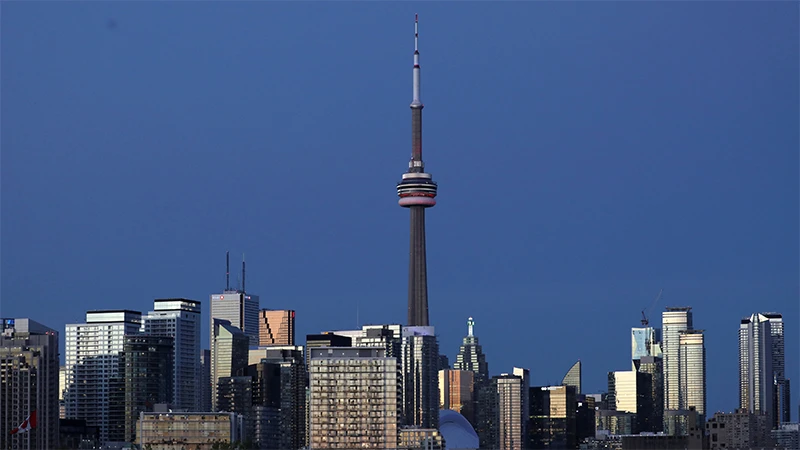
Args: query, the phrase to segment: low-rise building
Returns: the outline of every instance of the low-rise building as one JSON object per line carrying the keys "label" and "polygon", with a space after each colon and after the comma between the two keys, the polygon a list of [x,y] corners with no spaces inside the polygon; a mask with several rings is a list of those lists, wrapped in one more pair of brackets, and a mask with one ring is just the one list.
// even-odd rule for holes
{"label": "low-rise building", "polygon": [[243,435],[243,416],[235,413],[187,412],[141,412],[137,427],[137,438],[136,442],[140,448],[147,448],[153,450],[180,450],[184,449],[203,450],[211,450],[215,444],[235,443],[240,442]]}

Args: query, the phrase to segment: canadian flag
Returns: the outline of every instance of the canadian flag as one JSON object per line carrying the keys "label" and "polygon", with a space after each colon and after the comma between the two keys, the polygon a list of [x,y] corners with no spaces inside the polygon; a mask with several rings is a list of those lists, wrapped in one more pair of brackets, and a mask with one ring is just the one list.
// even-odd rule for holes
{"label": "canadian flag", "polygon": [[36,411],[33,411],[19,426],[11,430],[10,434],[24,433],[29,431],[36,426]]}

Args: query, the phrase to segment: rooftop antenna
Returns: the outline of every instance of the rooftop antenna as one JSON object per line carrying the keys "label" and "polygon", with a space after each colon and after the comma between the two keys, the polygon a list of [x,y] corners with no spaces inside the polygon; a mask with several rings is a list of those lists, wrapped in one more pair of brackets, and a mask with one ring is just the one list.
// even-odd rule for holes
{"label": "rooftop antenna", "polygon": [[244,254],[243,252],[242,259],[243,257],[242,264],[242,293],[246,293],[245,286],[245,259]]}
{"label": "rooftop antenna", "polygon": [[226,251],[226,291],[230,290],[230,266],[229,255],[229,251]]}

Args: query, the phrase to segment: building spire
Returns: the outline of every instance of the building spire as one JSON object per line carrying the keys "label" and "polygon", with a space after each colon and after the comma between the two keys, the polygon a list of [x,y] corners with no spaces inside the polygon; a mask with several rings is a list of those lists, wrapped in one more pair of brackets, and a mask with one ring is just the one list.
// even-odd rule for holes
{"label": "building spire", "polygon": [[474,335],[474,327],[475,323],[472,317],[469,317],[468,320],[467,325],[468,323],[468,335],[469,337],[473,337]]}
{"label": "building spire", "polygon": [[415,44],[413,74],[413,98],[411,106],[420,108],[422,107],[421,98],[420,59],[418,44],[419,33],[418,32],[418,15],[415,13],[415,38],[414,40]]}

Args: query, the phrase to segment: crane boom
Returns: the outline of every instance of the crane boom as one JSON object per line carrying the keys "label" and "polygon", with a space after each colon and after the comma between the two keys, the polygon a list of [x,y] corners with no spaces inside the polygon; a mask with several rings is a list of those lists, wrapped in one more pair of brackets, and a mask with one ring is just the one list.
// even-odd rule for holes
{"label": "crane boom", "polygon": [[657,295],[651,304],[647,309],[641,311],[642,315],[642,319],[641,320],[642,326],[646,327],[650,324],[646,314],[650,314],[652,309],[660,299],[663,293],[663,287]]}

